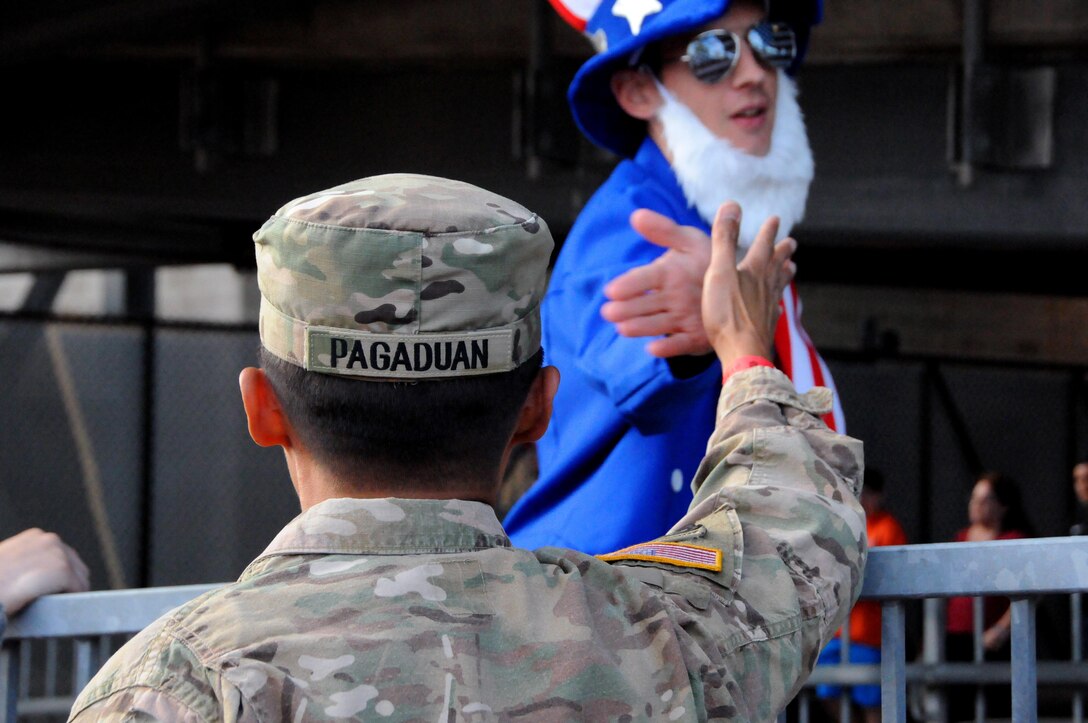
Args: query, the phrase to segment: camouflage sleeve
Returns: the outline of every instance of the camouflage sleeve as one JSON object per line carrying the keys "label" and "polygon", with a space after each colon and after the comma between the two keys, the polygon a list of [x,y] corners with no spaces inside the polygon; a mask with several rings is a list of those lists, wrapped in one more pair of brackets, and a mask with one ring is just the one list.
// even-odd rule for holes
{"label": "camouflage sleeve", "polygon": [[861,442],[830,431],[817,416],[830,408],[830,390],[819,388],[798,396],[786,376],[774,369],[759,367],[733,375],[721,392],[717,426],[692,486],[697,490],[688,514],[661,541],[685,548],[722,553],[718,565],[623,563],[641,565],[635,576],[655,575],[674,608],[671,617],[694,688],[702,688],[708,719],[772,720],[787,705],[811,671],[820,650],[843,622],[860,589],[866,551],[864,515],[857,500],[863,469]]}
{"label": "camouflage sleeve", "polygon": [[69,721],[180,721],[186,723],[209,723],[223,718],[216,690],[205,667],[201,665],[195,653],[178,640],[171,628],[171,620],[163,618],[150,626],[127,643],[103,666],[81,693],[73,706]]}

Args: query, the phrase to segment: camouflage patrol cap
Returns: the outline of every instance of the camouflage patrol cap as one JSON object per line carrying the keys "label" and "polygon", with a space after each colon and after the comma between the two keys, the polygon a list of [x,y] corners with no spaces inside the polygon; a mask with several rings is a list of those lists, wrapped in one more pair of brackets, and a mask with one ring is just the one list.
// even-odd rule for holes
{"label": "camouflage patrol cap", "polygon": [[412,174],[390,174],[361,179],[299,198],[283,206],[254,235],[261,300],[260,333],[263,346],[278,357],[310,371],[350,376],[403,379],[451,377],[509,371],[540,349],[539,304],[545,290],[553,241],[544,220],[513,201],[464,182]]}

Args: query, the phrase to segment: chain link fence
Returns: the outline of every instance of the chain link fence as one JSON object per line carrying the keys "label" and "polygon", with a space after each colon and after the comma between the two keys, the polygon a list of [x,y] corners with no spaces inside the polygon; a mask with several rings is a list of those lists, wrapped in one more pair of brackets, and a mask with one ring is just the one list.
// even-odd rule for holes
{"label": "chain link fence", "polygon": [[58,320],[7,315],[0,323],[0,435],[0,535],[7,536],[32,525],[55,531],[79,551],[91,568],[94,587],[101,589],[232,580],[298,510],[286,471],[276,451],[258,448],[249,440],[237,390],[237,371],[254,361],[259,338],[253,326],[176,325],[114,321]]}

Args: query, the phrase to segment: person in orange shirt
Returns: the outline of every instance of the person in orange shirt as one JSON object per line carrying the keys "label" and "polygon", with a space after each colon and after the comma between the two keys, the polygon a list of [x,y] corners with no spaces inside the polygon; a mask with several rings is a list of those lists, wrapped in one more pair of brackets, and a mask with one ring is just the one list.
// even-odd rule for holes
{"label": "person in orange shirt", "polygon": [[[864,487],[859,500],[865,512],[869,547],[907,544],[907,538],[900,524],[892,514],[884,508],[884,479],[877,469],[866,469]],[[850,642],[849,659],[851,663],[866,664],[880,664],[881,611],[879,602],[862,600],[858,602],[851,611],[849,622]],[[881,719],[879,685],[852,686],[850,699],[859,707],[867,723],[878,723]],[[817,665],[835,665],[841,663],[841,630],[820,654]],[[815,694],[832,709],[842,690],[840,685],[817,685]]]}

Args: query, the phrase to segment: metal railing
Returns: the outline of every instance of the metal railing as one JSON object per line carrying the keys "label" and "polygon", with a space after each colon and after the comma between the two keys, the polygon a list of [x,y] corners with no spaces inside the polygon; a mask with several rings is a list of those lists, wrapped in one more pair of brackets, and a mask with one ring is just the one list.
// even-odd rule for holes
{"label": "metal railing", "polygon": [[[908,684],[927,692],[915,717],[925,720],[948,720],[942,687],[952,684],[1011,684],[1011,720],[1028,723],[1038,720],[1037,690],[1040,684],[1068,689],[1072,708],[1069,720],[1083,722],[1085,692],[1088,688],[1088,665],[1084,665],[1084,634],[1080,593],[1088,590],[1088,537],[1061,537],[973,543],[967,542],[883,547],[871,550],[861,598],[882,601],[881,665],[819,666],[805,686],[880,684],[882,721],[903,723],[907,720]],[[1070,656],[1068,660],[1036,660],[1036,608],[1042,596],[1070,594]],[[944,659],[944,600],[957,596],[975,596],[975,660],[968,662],[949,662]],[[982,662],[982,596],[1003,596],[1011,599],[1011,658],[1009,662]],[[924,603],[921,661],[907,664],[906,603],[922,599]],[[987,719],[981,692],[976,695],[975,720]],[[809,693],[805,690],[799,716],[802,723],[808,720]],[[843,702],[840,720],[850,720],[850,706]]]}
{"label": "metal railing", "polygon": [[[0,653],[0,723],[13,723],[20,716],[66,714],[79,691],[86,685],[112,652],[124,641],[166,612],[220,585],[192,585],[185,586],[53,595],[41,598],[8,623]],[[31,695],[30,685],[35,664],[42,674],[42,689]],[[63,668],[70,672],[71,688],[60,691],[59,671]],[[59,642],[70,642],[70,656],[61,659]],[[33,643],[45,641],[36,652]]]}
{"label": "metal railing", "polygon": [[[880,665],[819,666],[808,684],[881,684],[883,721],[906,722],[908,683],[930,686],[952,683],[1010,682],[1012,686],[1012,719],[1018,723],[1037,721],[1037,688],[1039,684],[1069,686],[1073,693],[1074,719],[1083,716],[1083,690],[1088,689],[1088,665],[1083,664],[1080,592],[1088,591],[1088,536],[975,543],[948,543],[876,548],[871,550],[862,597],[882,602],[882,660]],[[219,585],[200,585],[49,596],[41,599],[9,623],[0,656],[0,723],[15,721],[18,715],[62,714],[109,654],[124,640],[170,609]],[[938,639],[943,635],[939,598],[962,596],[1006,596],[1012,599],[1011,663],[945,663]],[[1036,661],[1035,610],[1040,595],[1073,594],[1072,631],[1071,661]],[[927,610],[923,662],[906,664],[906,602],[926,599]],[[62,661],[70,668],[71,689],[58,692],[56,678]],[[58,641],[71,641],[71,656],[58,662]],[[35,669],[45,681],[41,691],[31,691],[29,681]],[[44,641],[44,651],[36,659],[31,647]]]}

